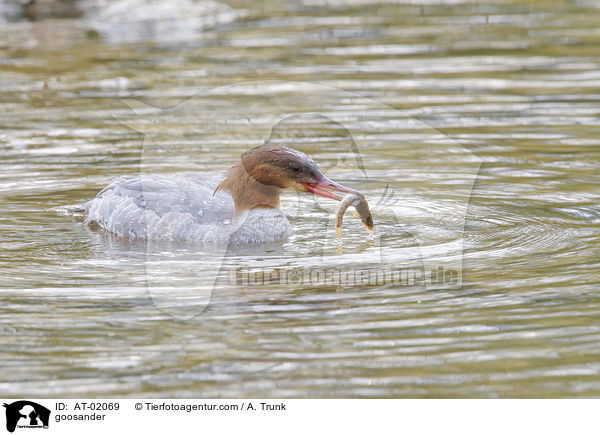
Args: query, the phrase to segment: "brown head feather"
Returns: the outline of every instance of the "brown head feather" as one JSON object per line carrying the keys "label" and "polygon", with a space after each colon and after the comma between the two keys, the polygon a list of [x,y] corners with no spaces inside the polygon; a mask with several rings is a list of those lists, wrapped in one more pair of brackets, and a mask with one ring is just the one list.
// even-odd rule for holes
{"label": "brown head feather", "polygon": [[243,154],[241,161],[229,169],[224,180],[219,184],[215,191],[227,191],[232,195],[237,212],[257,208],[273,208],[279,205],[279,196],[283,190],[291,188],[302,191],[307,191],[301,183],[317,183],[323,176],[313,160],[301,152],[283,146],[263,146],[251,150]]}

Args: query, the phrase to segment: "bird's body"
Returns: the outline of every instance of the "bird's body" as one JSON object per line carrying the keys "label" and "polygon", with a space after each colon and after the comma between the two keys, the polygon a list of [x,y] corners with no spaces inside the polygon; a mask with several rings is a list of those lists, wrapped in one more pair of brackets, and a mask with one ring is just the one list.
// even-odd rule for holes
{"label": "bird's body", "polygon": [[273,242],[286,239],[291,233],[291,225],[283,213],[277,208],[257,208],[236,214],[233,199],[227,192],[217,192],[213,195],[219,182],[218,174],[154,174],[135,177],[122,177],[115,180],[100,192],[96,198],[86,203],[86,222],[90,225],[97,225],[120,237],[172,241],[182,240],[209,245],[232,243],[236,244]]}
{"label": "bird's body", "polygon": [[121,237],[134,239],[141,238],[170,241],[183,240],[207,245],[228,244],[251,244],[277,242],[286,239],[292,232],[290,223],[278,207],[280,193],[285,189],[304,191],[339,200],[337,195],[319,188],[355,192],[327,179],[312,160],[302,153],[285,147],[260,147],[245,153],[239,163],[230,168],[225,177],[217,174],[160,174],[118,178],[105,188],[93,199],[84,205],[86,223],[92,226],[96,225]]}

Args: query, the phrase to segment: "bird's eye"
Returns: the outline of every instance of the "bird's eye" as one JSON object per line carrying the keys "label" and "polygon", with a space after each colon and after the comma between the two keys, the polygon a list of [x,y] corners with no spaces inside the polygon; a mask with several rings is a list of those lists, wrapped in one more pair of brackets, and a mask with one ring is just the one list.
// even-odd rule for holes
{"label": "bird's eye", "polygon": [[293,165],[291,168],[292,171],[298,173],[300,173],[302,171],[301,167],[297,165]]}

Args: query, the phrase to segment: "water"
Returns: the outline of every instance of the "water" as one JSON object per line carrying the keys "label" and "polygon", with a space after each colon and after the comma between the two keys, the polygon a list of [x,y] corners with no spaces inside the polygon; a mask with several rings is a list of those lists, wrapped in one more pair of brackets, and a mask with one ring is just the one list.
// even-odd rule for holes
{"label": "water", "polygon": [[[189,23],[165,37],[151,25],[124,32],[122,27],[98,26],[91,13],[75,19],[9,20],[0,27],[0,211],[0,350],[0,396],[145,397],[584,397],[600,395],[600,251],[600,140],[600,65],[597,3],[582,1],[497,2],[489,3],[415,1],[390,5],[357,0],[281,4],[238,0],[212,8],[216,18]],[[332,179],[363,190],[373,210],[376,230],[371,238],[353,216],[345,216],[343,243],[336,242],[332,216],[335,205],[303,195],[286,194],[282,202],[295,230],[287,243],[253,250],[230,250],[206,310],[204,294],[165,290],[174,277],[185,287],[198,282],[198,271],[189,268],[212,255],[201,248],[179,244],[157,246],[117,239],[88,228],[64,211],[91,198],[115,176],[145,172],[224,171],[243,151],[267,141],[282,142],[307,151]],[[377,260],[409,270],[439,264],[458,268],[463,285],[386,284],[318,285],[275,282],[244,284],[229,280],[228,270],[303,271],[324,268],[366,272],[378,267]],[[353,145],[359,150],[364,173],[354,157]],[[380,199],[388,185],[389,200]]]}

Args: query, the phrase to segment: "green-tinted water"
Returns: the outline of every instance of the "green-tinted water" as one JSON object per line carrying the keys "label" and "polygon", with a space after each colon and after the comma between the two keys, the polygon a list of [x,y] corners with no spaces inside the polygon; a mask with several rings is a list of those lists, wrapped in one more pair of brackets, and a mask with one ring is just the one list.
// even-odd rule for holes
{"label": "green-tinted water", "polygon": [[[217,24],[181,21],[167,32],[154,22],[143,26],[99,23],[95,12],[77,19],[6,22],[0,28],[0,298],[0,396],[328,397],[567,397],[600,395],[600,139],[600,10],[593,1],[469,2],[416,1],[387,4],[358,0],[319,2],[306,0],[290,3],[233,1],[210,12]],[[373,285],[361,284],[235,283],[222,274],[205,311],[202,298],[176,292],[167,303],[200,314],[181,321],[156,308],[165,282],[199,283],[196,267],[208,253],[191,246],[151,246],[110,238],[65,215],[65,208],[89,200],[115,176],[143,172],[223,171],[243,152],[267,139],[307,150],[332,179],[362,189],[370,201],[377,229],[370,239],[356,219],[346,216],[342,246],[337,243],[331,217],[336,204],[288,194],[283,201],[295,230],[291,241],[259,250],[231,250],[224,263],[229,269],[297,272],[326,267],[352,271],[374,270],[383,263],[407,270],[446,264],[459,271],[463,286],[426,287],[420,283]],[[365,172],[360,171],[348,150],[357,145]],[[330,120],[345,131],[330,133]],[[388,200],[380,200],[387,185],[392,191]]]}

